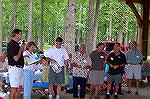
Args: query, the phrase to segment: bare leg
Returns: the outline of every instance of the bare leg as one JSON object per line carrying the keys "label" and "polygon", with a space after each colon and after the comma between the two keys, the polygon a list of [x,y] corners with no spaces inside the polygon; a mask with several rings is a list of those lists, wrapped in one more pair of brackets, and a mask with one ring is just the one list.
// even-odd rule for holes
{"label": "bare leg", "polygon": [[99,86],[97,83],[95,86],[95,96],[97,96],[98,92]]}
{"label": "bare leg", "polygon": [[111,88],[111,82],[107,82],[107,93],[109,93]]}
{"label": "bare leg", "polygon": [[118,93],[118,88],[119,88],[117,84],[115,84],[115,93],[119,94]]}
{"label": "bare leg", "polygon": [[3,87],[3,79],[0,78],[0,92],[4,91],[3,90],[2,85]]}
{"label": "bare leg", "polygon": [[127,81],[128,91],[131,92],[131,79],[128,79]]}
{"label": "bare leg", "polygon": [[139,80],[136,80],[136,91],[138,95],[139,93]]}
{"label": "bare leg", "polygon": [[90,96],[94,95],[93,94],[93,85],[91,83],[90,88]]}
{"label": "bare leg", "polygon": [[53,93],[53,85],[49,84],[49,95],[52,95]]}
{"label": "bare leg", "polygon": [[11,88],[10,91],[9,99],[15,99],[15,93],[17,92],[17,88]]}
{"label": "bare leg", "polygon": [[61,85],[59,84],[57,84],[57,95],[60,95],[61,89]]}
{"label": "bare leg", "polygon": [[20,85],[20,87],[16,89],[15,98],[15,99],[19,99],[20,95],[21,95],[22,87]]}

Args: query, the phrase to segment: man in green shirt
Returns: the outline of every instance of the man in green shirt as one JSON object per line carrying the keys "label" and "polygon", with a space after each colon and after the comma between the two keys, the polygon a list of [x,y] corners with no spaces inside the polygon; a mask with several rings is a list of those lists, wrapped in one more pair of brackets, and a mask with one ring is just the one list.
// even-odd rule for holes
{"label": "man in green shirt", "polygon": [[90,53],[90,57],[92,61],[92,67],[90,69],[90,73],[89,75],[88,82],[90,85],[90,93],[91,97],[93,93],[93,89],[95,89],[94,96],[97,96],[99,85],[103,84],[104,80],[104,74],[105,76],[104,68],[105,58],[105,54],[103,50],[104,50],[104,45],[103,43],[99,43],[98,45],[97,43],[96,49],[97,50],[93,51]]}

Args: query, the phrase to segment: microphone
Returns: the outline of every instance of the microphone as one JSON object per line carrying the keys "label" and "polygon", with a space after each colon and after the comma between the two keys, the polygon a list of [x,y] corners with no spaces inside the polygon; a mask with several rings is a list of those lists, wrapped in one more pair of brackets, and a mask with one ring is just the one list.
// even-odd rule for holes
{"label": "microphone", "polygon": [[22,45],[25,44],[25,40],[22,40]]}

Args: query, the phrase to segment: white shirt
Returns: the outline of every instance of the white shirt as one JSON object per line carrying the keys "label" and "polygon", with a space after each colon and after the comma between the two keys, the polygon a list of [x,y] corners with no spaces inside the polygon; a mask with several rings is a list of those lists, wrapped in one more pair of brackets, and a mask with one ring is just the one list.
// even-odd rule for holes
{"label": "white shirt", "polygon": [[47,50],[49,51],[44,52],[44,56],[55,60],[61,67],[65,65],[64,62],[64,61],[69,59],[69,57],[67,51],[63,46],[60,48],[59,49],[54,46],[52,46],[52,47]]}

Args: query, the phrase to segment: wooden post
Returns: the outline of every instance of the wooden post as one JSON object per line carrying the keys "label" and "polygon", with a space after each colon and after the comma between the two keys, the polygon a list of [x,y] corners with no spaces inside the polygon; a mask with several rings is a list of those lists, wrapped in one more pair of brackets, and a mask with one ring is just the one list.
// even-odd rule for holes
{"label": "wooden post", "polygon": [[0,53],[2,53],[2,44],[3,38],[1,37],[3,37],[2,33],[3,35],[2,30],[2,1],[0,1],[0,15],[1,13],[0,18],[0,42],[1,40],[0,45]]}
{"label": "wooden post", "polygon": [[150,8],[149,10],[150,6],[150,1],[148,0],[143,0],[143,15],[142,28],[142,53],[147,60],[147,56],[148,44],[148,35],[149,21],[149,12]]}

